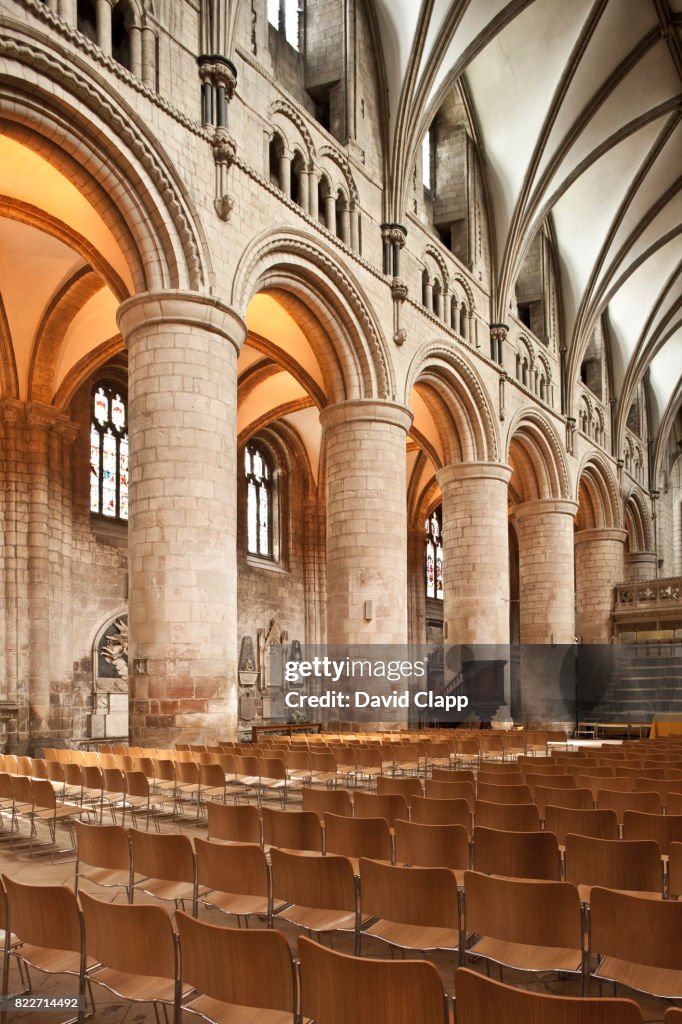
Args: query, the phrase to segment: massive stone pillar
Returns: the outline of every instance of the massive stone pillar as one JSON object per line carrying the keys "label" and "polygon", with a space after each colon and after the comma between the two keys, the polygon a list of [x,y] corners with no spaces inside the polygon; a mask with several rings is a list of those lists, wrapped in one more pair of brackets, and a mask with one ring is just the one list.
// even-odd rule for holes
{"label": "massive stone pillar", "polygon": [[436,474],[442,491],[444,559],[444,618],[447,644],[509,644],[509,555],[508,532],[508,483],[512,472],[509,466],[493,463],[458,463],[446,467]]}
{"label": "massive stone pillar", "polygon": [[406,437],[412,418],[409,410],[391,402],[356,400],[332,406],[323,411],[321,418],[326,446],[327,517],[327,635],[329,644],[407,643]]}
{"label": "massive stone pillar", "polygon": [[245,325],[230,308],[195,293],[173,291],[135,296],[119,307],[118,322],[129,350],[130,509],[129,538],[130,723],[133,743],[160,747],[176,741],[210,741],[234,736],[237,724],[236,411],[236,368],[238,352],[246,333]]}
{"label": "massive stone pillar", "polygon": [[610,644],[612,635],[612,617],[615,585],[623,581],[624,569],[624,546],[627,535],[625,530],[602,528],[583,530],[575,534],[575,565],[577,632],[582,644]]}
{"label": "massive stone pillar", "polygon": [[514,513],[518,525],[520,582],[520,631],[522,644],[572,644],[575,638],[574,579],[574,542],[573,521],[577,506],[575,502],[559,499],[542,499],[515,506]]}

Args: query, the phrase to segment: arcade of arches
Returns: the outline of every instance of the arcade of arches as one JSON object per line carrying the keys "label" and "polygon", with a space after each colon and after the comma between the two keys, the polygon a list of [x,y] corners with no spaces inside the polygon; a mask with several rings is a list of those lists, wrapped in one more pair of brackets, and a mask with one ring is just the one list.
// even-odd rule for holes
{"label": "arcade of arches", "polygon": [[266,0],[156,3],[145,0],[0,0],[0,698],[0,737],[14,750],[127,734],[142,746],[232,738],[267,717],[266,652],[270,643],[361,643],[566,644],[680,640],[682,624],[682,415],[679,39],[660,20],[665,3],[643,0],[627,26],[606,3],[459,3],[459,16],[439,23],[436,4],[422,29],[384,0],[308,0],[298,5],[298,23],[268,24]]}

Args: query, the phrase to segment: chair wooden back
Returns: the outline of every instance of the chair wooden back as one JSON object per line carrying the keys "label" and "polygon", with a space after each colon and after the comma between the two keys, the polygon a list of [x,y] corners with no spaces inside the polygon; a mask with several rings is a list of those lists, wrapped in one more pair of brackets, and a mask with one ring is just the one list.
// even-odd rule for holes
{"label": "chair wooden back", "polygon": [[682,792],[682,783],[678,780],[659,780],[651,778],[641,777],[635,779],[634,786],[634,792],[654,792],[658,793],[662,807],[666,808],[671,794],[677,795]]}
{"label": "chair wooden back", "polygon": [[388,822],[383,818],[352,818],[324,813],[325,833],[325,848],[327,853],[333,853],[352,858],[368,857],[374,859],[392,861],[392,845]]}
{"label": "chair wooden back", "polygon": [[624,962],[682,972],[682,943],[678,940],[682,930],[682,903],[674,900],[655,900],[595,886],[591,894],[591,948],[597,954],[614,957]]}
{"label": "chair wooden back", "polygon": [[49,781],[45,779],[40,779],[28,780],[29,781],[30,791],[32,795],[32,803],[37,808],[55,810],[57,805],[57,799],[55,790]]}
{"label": "chair wooden back", "polygon": [[[657,793],[644,793],[620,792],[607,789],[598,789],[596,796],[596,802],[599,808],[613,809],[617,816],[619,824],[623,823],[625,812],[630,811],[637,811],[656,815],[660,810],[660,799]],[[614,780],[605,780],[610,783]]]}
{"label": "chair wooden back", "polygon": [[395,841],[396,863],[424,867],[436,867],[456,869],[464,869],[470,866],[469,836],[468,829],[459,824],[446,824],[440,825],[422,824],[398,819],[395,823]]}
{"label": "chair wooden back", "polygon": [[18,882],[3,874],[2,879],[5,891],[8,911],[9,928],[22,943],[80,953],[82,949],[82,932],[81,919],[77,900],[72,889],[66,886],[42,885],[30,885]]}
{"label": "chair wooden back", "polygon": [[531,799],[535,800],[535,794],[538,788],[543,787],[549,787],[567,790],[574,790],[576,787],[576,782],[573,775],[551,775],[536,773],[527,773],[525,777],[527,787],[529,788],[531,795]]}
{"label": "chair wooden back", "polygon": [[74,821],[73,825],[76,839],[78,861],[93,867],[97,867],[115,870],[130,870],[130,848],[128,831],[119,825],[97,825],[87,824],[81,821]]}
{"label": "chair wooden back", "polygon": [[493,803],[477,800],[474,809],[474,821],[477,826],[508,831],[532,832],[540,830],[540,818],[537,806],[531,803],[525,804],[511,804]]}
{"label": "chair wooden back", "polygon": [[532,800],[531,792],[528,786],[523,784],[519,785],[503,785],[479,783],[477,789],[477,800],[491,803],[518,804],[530,804]]}
{"label": "chair wooden back", "polygon": [[535,790],[534,799],[541,818],[545,818],[547,806],[570,808],[578,810],[590,810],[594,808],[594,800],[591,790],[583,788],[560,789],[552,787],[538,786]]}
{"label": "chair wooden back", "polygon": [[207,805],[207,815],[208,835],[210,839],[232,842],[261,843],[261,825],[257,808],[253,805],[248,804],[240,805],[230,805],[209,801]]}
{"label": "chair wooden back", "polygon": [[377,778],[377,794],[380,796],[389,796],[398,795],[403,797],[409,806],[413,798],[423,796],[423,790],[421,781],[417,778],[412,777],[398,778],[381,776]]}
{"label": "chair wooden back", "polygon": [[338,789],[320,790],[302,787],[302,807],[304,811],[314,811],[322,821],[326,813],[347,817],[351,817],[353,811],[350,792],[344,789]]}
{"label": "chair wooden back", "polygon": [[453,781],[453,782],[430,779],[425,781],[425,796],[430,798],[443,799],[466,799],[469,803],[470,807],[473,813],[475,797],[474,784],[471,782],[465,782]]}
{"label": "chair wooden back", "polygon": [[[479,786],[483,784],[497,786],[524,786],[524,777],[522,773],[518,771],[506,771],[490,770],[486,765],[486,769],[482,769],[478,772],[477,781]],[[501,766],[489,766],[492,767],[503,767]]]}
{"label": "chair wooden back", "polygon": [[206,788],[214,788],[218,789],[225,786],[225,773],[223,767],[217,763],[212,763],[208,764],[199,764],[199,779],[201,787]]}
{"label": "chair wooden back", "polygon": [[262,810],[263,836],[264,844],[292,850],[322,851],[323,845],[322,829],[318,815],[312,811],[283,811],[265,807]]}
{"label": "chair wooden back", "polygon": [[290,1013],[293,1024],[295,1009],[295,995],[294,974],[290,949],[287,941],[279,932],[269,929],[238,929],[226,928],[199,921],[180,910],[175,917],[182,951],[182,981],[210,998],[230,1005]]}
{"label": "chair wooden back", "polygon": [[272,871],[272,891],[275,902],[282,900],[288,903],[314,908],[345,911],[355,913],[357,908],[355,881],[352,864],[345,856],[310,857],[274,848],[270,851]]}
{"label": "chair wooden back", "polygon": [[603,809],[583,809],[560,807],[549,805],[545,811],[545,829],[555,834],[560,845],[565,845],[568,833],[599,839],[615,840],[619,839],[619,829],[617,817],[613,810]]}
{"label": "chair wooden back", "polygon": [[623,818],[623,839],[632,839],[651,840],[657,843],[662,855],[667,855],[670,843],[682,841],[682,815],[660,814],[650,814],[633,811],[626,811]]}
{"label": "chair wooden back", "polygon": [[456,880],[451,870],[438,867],[406,867],[389,865],[362,857],[360,866],[361,917],[376,917],[397,923],[449,929],[458,929],[458,897]]}
{"label": "chair wooden back", "polygon": [[223,844],[196,838],[194,843],[197,863],[197,874],[199,885],[217,891],[269,898],[269,872],[265,853],[259,845],[250,843]]}
{"label": "chair wooden back", "polygon": [[655,842],[645,841],[610,840],[570,834],[566,835],[565,872],[566,880],[578,884],[634,891],[661,892],[663,879],[659,848]]}
{"label": "chair wooden back", "polygon": [[582,950],[582,916],[577,888],[570,883],[558,881],[535,881],[491,876],[474,871],[467,871],[464,876],[465,894],[465,927],[468,934],[475,933],[505,941],[537,946]]}
{"label": "chair wooden back", "polygon": [[466,828],[467,832],[471,832],[471,811],[469,802],[464,799],[442,799],[426,797],[413,797],[411,804],[411,820],[416,823],[432,825],[460,825]]}
{"label": "chair wooden back", "polygon": [[132,828],[129,830],[133,868],[135,873],[154,878],[170,881],[194,883],[195,873],[194,854],[191,841],[188,836],[180,833],[150,833]]}
{"label": "chair wooden back", "polygon": [[302,936],[297,942],[301,968],[301,1010],[304,1018],[314,1019],[319,1024],[416,1024],[444,1024],[446,1019],[443,987],[440,974],[433,964],[423,960],[401,961],[370,959],[350,956],[330,950]]}
{"label": "chair wooden back", "polygon": [[510,877],[532,879],[559,880],[561,876],[559,852],[556,836],[552,833],[544,831],[522,832],[512,832],[481,827],[477,825],[474,830],[474,864],[476,871],[488,874],[504,875]]}
{"label": "chair wooden back", "polygon": [[495,981],[467,968],[458,968],[455,973],[457,1024],[518,1024],[523,1021],[532,1024],[612,1024],[644,1024],[640,1007],[630,999],[564,997],[526,991]]}
{"label": "chair wooden back", "polygon": [[392,828],[396,819],[401,818],[405,820],[408,818],[408,805],[405,796],[400,794],[382,795],[370,793],[357,789],[354,796],[354,817],[359,818],[384,818]]}
{"label": "chair wooden back", "polygon": [[173,929],[169,915],[158,906],[109,903],[81,891],[80,899],[84,917],[87,955],[114,971],[154,978],[175,979],[178,973],[177,950]]}
{"label": "chair wooden back", "polygon": [[431,774],[431,778],[436,781],[455,782],[468,782],[475,783],[476,779],[476,773],[468,769],[447,769],[434,767]]}

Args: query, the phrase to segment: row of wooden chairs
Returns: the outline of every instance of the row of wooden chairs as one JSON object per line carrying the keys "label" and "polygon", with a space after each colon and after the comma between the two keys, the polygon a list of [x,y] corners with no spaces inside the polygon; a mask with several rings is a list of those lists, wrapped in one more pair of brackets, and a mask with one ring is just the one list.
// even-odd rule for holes
{"label": "row of wooden chairs", "polygon": [[[584,943],[583,893],[569,881],[503,878],[465,869],[463,877],[464,899],[460,899],[455,874],[446,868],[400,867],[364,857],[358,862],[359,886],[355,886],[353,863],[343,855],[311,857],[273,848],[270,853],[272,870],[271,897],[278,903],[275,913],[307,932],[354,931],[359,953],[363,936],[370,936],[407,951],[444,950],[457,952],[462,961],[466,952],[513,969],[581,974],[587,980],[591,951],[598,955],[594,977],[626,984],[639,990],[670,998],[682,998],[682,951],[673,938],[682,926],[682,902],[652,900],[595,886],[590,888],[589,942]],[[255,863],[266,871],[264,852],[256,845],[227,846],[199,841],[214,865],[213,883],[219,882],[226,890],[204,894],[208,903],[239,915],[239,896],[265,895],[266,888],[257,889]],[[251,880],[246,893],[232,892],[240,875]],[[132,840],[158,843],[160,838],[141,833]],[[159,893],[143,882],[146,891]]]}
{"label": "row of wooden chairs", "polygon": [[[5,934],[14,933],[11,955],[38,970],[75,977],[83,1004],[93,982],[127,1001],[171,1008],[177,1023],[184,1007],[210,1021],[220,1022],[257,1011],[259,1024],[293,1024],[297,1021],[334,1024],[448,1024],[449,1009],[440,974],[429,961],[369,960],[332,951],[301,935],[298,941],[298,970],[294,965],[287,940],[276,931],[220,928],[178,912],[175,932],[168,916],[157,907],[109,904],[82,893],[79,901],[67,887],[23,885],[5,877],[3,894]],[[532,994],[488,979],[466,968],[458,968],[454,976],[457,1024],[516,1024],[523,1019],[538,1024],[643,1024],[638,1004],[626,999],[582,999]],[[680,1010],[667,1012],[664,1024],[679,1024]],[[3,974],[3,993],[7,992],[8,969]]]}

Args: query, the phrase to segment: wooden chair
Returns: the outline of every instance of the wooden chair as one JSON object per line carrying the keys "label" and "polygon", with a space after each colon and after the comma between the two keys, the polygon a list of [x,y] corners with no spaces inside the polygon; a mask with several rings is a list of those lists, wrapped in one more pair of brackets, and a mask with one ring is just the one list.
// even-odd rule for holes
{"label": "wooden chair", "polygon": [[596,793],[596,803],[599,809],[612,809],[616,814],[620,825],[622,826],[625,814],[628,810],[651,814],[658,814],[660,810],[660,799],[657,793],[647,793],[619,792],[608,789],[598,789]]}
{"label": "wooden chair", "polygon": [[130,841],[127,831],[121,826],[116,825],[86,824],[78,820],[74,825],[77,852],[75,866],[74,889],[77,896],[81,877],[98,886],[124,888],[129,902],[131,897],[131,870]]}
{"label": "wooden chair", "polygon": [[474,784],[470,782],[447,782],[431,779],[425,781],[425,796],[429,798],[444,799],[466,799],[469,803],[472,814],[474,809],[475,795]]}
{"label": "wooden chair", "polygon": [[323,848],[323,833],[319,818],[314,811],[282,811],[264,807],[262,812],[263,840],[265,848],[272,846],[292,850],[306,850],[321,853]]}
{"label": "wooden chair", "polygon": [[208,835],[210,840],[217,840],[225,842],[262,843],[261,822],[257,807],[249,804],[239,805],[230,805],[209,801],[206,806],[207,814]]}
{"label": "wooden chair", "polygon": [[[36,822],[43,822],[48,826],[51,842],[51,859],[54,864],[54,852],[66,852],[75,848],[72,827],[75,821],[86,815],[92,817],[96,815],[95,809],[64,802],[58,802],[56,793],[50,782],[45,779],[36,779],[32,780],[25,778],[32,800],[30,849],[32,853]],[[58,823],[67,827],[69,831],[70,847],[66,850],[56,851],[57,837],[56,831]]]}
{"label": "wooden chair", "polygon": [[384,818],[350,818],[324,813],[325,835],[325,849],[327,854],[334,853],[351,859],[355,866],[360,857],[364,857],[391,862],[393,858],[392,843],[388,823]]}
{"label": "wooden chair", "polygon": [[470,868],[469,831],[461,825],[432,825],[405,821],[398,819],[395,824],[395,854],[396,864],[409,866],[449,868],[454,872],[459,886],[463,884],[463,870]]}
{"label": "wooden chair", "polygon": [[477,800],[489,803],[508,804],[528,804],[532,803],[531,793],[529,787],[523,784],[519,785],[500,785],[479,783],[477,787]]}
{"label": "wooden chair", "polygon": [[131,904],[138,889],[161,900],[174,902],[177,910],[187,900],[191,901],[194,917],[198,911],[198,894],[195,857],[191,841],[188,836],[178,833],[149,833],[130,828],[132,866],[134,873],[143,877],[132,885]]}
{"label": "wooden chair", "polygon": [[682,791],[682,783],[678,780],[659,780],[651,778],[639,777],[634,780],[634,792],[654,792],[658,793],[660,799],[661,807],[666,808],[671,795],[679,796]]}
{"label": "wooden chair", "polygon": [[463,799],[453,799],[455,800],[421,797],[413,797],[411,804],[411,820],[416,823],[431,825],[460,825],[466,828],[467,833],[471,834],[472,818],[469,802]]}
{"label": "wooden chair", "polygon": [[670,843],[682,841],[682,816],[666,814],[650,814],[633,811],[626,811],[623,820],[623,838],[633,840],[652,840],[658,844],[660,852],[664,856],[668,854]]}
{"label": "wooden chair", "polygon": [[363,858],[360,863],[361,920],[373,922],[362,926],[360,942],[365,934],[402,949],[423,951],[441,949],[456,951],[459,947],[459,927],[457,883],[452,871],[445,868],[394,866]]}
{"label": "wooden chair", "polygon": [[[43,973],[72,976],[78,979],[78,996],[85,1005],[85,970],[94,963],[86,959],[82,919],[76,896],[69,887],[49,885],[26,885],[3,875],[2,880],[5,889],[7,934],[16,939],[18,945],[11,943],[4,955],[13,957],[25,967],[32,967]],[[69,1018],[64,1024],[77,1024],[85,1019],[82,1010],[77,1016]],[[6,963],[2,981],[6,988],[8,975]]]}
{"label": "wooden chair", "polygon": [[559,775],[535,773],[526,773],[525,780],[527,787],[530,791],[531,799],[535,801],[535,795],[538,788],[543,787],[550,787],[569,791],[577,789],[575,779],[572,775]]}
{"label": "wooden chair", "polygon": [[240,925],[242,917],[248,925],[248,917],[254,915],[265,916],[270,923],[272,916],[270,876],[265,853],[259,845],[247,843],[223,844],[196,838],[194,844],[196,856],[198,888],[203,892],[199,901],[202,905],[215,908],[227,915],[235,915]]}
{"label": "wooden chair", "polygon": [[567,833],[600,839],[619,840],[619,829],[618,822],[615,812],[611,810],[579,809],[560,807],[549,805],[545,811],[545,829],[555,834],[560,847],[565,846]]}
{"label": "wooden chair", "polygon": [[535,790],[534,797],[541,819],[545,818],[547,806],[567,808],[578,810],[594,810],[594,801],[592,792],[588,789],[579,788],[560,789],[552,787],[538,786]]}
{"label": "wooden chair", "polygon": [[567,997],[541,994],[510,986],[493,980],[466,968],[458,968],[455,972],[455,985],[457,1024],[522,1024],[613,1024],[643,1024],[643,1018],[639,1005],[628,999],[589,998]]}
{"label": "wooden chair", "polygon": [[348,858],[341,856],[307,856],[273,848],[270,853],[272,870],[272,898],[275,915],[307,931],[318,933],[342,930],[353,932],[357,939],[360,921],[353,865]]}
{"label": "wooden chair", "polygon": [[217,1024],[227,1021],[246,1011],[250,1019],[263,1024],[294,1024],[296,1012],[296,986],[291,954],[287,940],[276,931],[258,929],[248,930],[225,928],[198,921],[179,911],[176,920],[182,953],[181,978],[184,986],[192,991],[192,996],[184,1002],[183,1008]]}
{"label": "wooden chair", "polygon": [[[377,785],[377,794],[380,796],[403,796],[409,808],[414,797],[423,797],[423,787],[420,779],[413,777],[391,777],[379,776],[376,781]],[[359,790],[356,794],[356,799],[359,792]]]}
{"label": "wooden chair", "polygon": [[402,794],[382,795],[369,793],[357,789],[354,796],[354,818],[384,818],[388,823],[390,828],[394,827],[395,820],[399,818],[406,820],[409,814],[407,800]]}
{"label": "wooden chair", "polygon": [[552,880],[557,881],[561,878],[559,850],[556,837],[553,833],[544,831],[521,832],[497,830],[476,825],[474,830],[473,857],[474,866],[477,872],[518,878]]}
{"label": "wooden chair", "polygon": [[169,917],[161,908],[149,905],[116,904],[103,901],[83,892],[80,897],[84,917],[86,953],[97,964],[88,970],[88,980],[94,982],[127,1002],[140,1003],[152,1003],[156,1006],[172,1007],[176,1022],[180,1019],[180,1004],[182,996],[189,992],[189,987],[180,985],[178,942]]}
{"label": "wooden chair", "polygon": [[424,960],[402,961],[368,959],[351,956],[330,950],[304,937],[300,937],[298,943],[301,983],[300,1009],[304,1019],[311,1019],[320,1024],[417,1024],[446,1024],[448,1018],[440,974],[434,965]]}
{"label": "wooden chair", "polygon": [[509,804],[491,803],[477,800],[475,803],[474,816],[475,825],[500,830],[525,832],[540,831],[540,818],[537,806],[531,803],[525,804]]}
{"label": "wooden chair", "polygon": [[331,789],[323,790],[303,787],[302,792],[302,810],[307,811],[314,811],[322,822],[326,813],[334,814],[338,816],[351,817],[353,810],[350,792],[345,789]]}
{"label": "wooden chair", "polygon": [[591,896],[591,949],[598,957],[598,965],[592,976],[618,984],[662,998],[678,999],[682,997],[682,903],[672,900],[652,900],[645,897],[594,887]]}
{"label": "wooden chair", "polygon": [[661,898],[663,890],[663,875],[659,849],[655,842],[645,841],[609,840],[570,834],[566,835],[565,878],[577,886],[582,903],[590,904],[591,890],[595,886],[631,892],[641,892],[655,898]]}
{"label": "wooden chair", "polygon": [[465,874],[465,934],[480,936],[467,952],[516,969],[536,972],[555,971],[578,974],[583,971],[583,939],[581,907],[577,889],[569,883],[554,881],[537,881],[494,877],[468,870]]}

